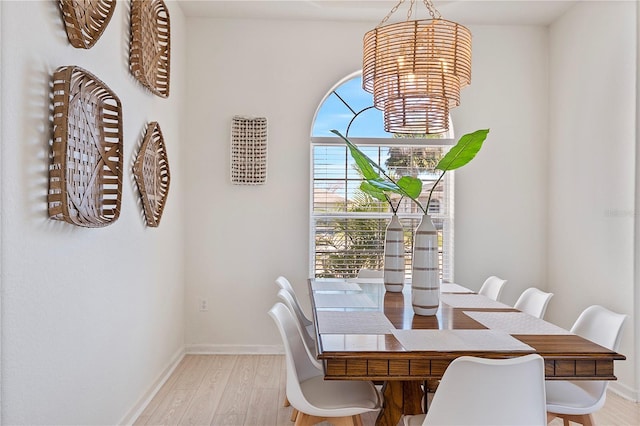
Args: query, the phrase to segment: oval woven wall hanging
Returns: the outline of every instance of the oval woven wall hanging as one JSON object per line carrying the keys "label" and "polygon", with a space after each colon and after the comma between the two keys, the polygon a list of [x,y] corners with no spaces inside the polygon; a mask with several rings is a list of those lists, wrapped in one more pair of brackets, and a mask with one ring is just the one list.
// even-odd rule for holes
{"label": "oval woven wall hanging", "polygon": [[76,66],[66,66],[58,69],[53,75],[53,134],[51,163],[49,169],[48,211],[51,218],[84,227],[102,227],[110,224],[119,218],[121,204],[123,148],[121,103],[118,97],[100,80],[88,71]]}
{"label": "oval woven wall hanging", "polygon": [[65,26],[68,39],[71,45],[77,48],[90,49],[102,35],[110,20],[114,12],[116,5],[116,0],[87,0],[83,1],[71,0],[59,0],[59,4]]}
{"label": "oval woven wall hanging", "polygon": [[170,80],[170,21],[168,9],[162,0],[137,0],[131,2],[131,32],[130,55],[130,69],[135,78],[156,95],[166,98],[169,96]]}
{"label": "oval woven wall hanging", "polygon": [[136,158],[133,171],[135,179],[139,189],[146,220],[148,226],[153,227],[158,227],[166,201],[170,184],[170,173],[167,154],[162,133],[158,122],[151,122],[148,126],[143,142]]}

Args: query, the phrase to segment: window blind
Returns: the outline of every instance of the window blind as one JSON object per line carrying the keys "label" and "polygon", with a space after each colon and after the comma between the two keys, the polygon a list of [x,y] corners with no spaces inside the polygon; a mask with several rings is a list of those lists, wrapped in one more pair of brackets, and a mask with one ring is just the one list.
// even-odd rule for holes
{"label": "window blind", "polygon": [[[362,179],[345,145],[338,143],[327,143],[324,137],[322,142],[313,144],[312,222],[311,226],[312,254],[311,274],[315,277],[333,277],[348,278],[355,277],[361,268],[383,269],[385,230],[393,212],[388,204],[372,198],[359,189]],[[439,175],[434,169],[438,160],[449,147],[444,145],[391,145],[389,139],[380,139],[384,144],[369,143],[360,147],[368,156],[379,164],[396,179],[404,175],[419,177],[423,182],[423,192],[419,198],[424,207],[430,190]],[[453,181],[449,172],[434,191],[430,205],[429,212],[439,234],[439,255],[442,278],[451,281],[453,272],[452,191]],[[391,200],[398,208],[397,213],[405,231],[405,273],[410,276],[413,233],[423,214],[410,199],[402,199],[398,196]]]}

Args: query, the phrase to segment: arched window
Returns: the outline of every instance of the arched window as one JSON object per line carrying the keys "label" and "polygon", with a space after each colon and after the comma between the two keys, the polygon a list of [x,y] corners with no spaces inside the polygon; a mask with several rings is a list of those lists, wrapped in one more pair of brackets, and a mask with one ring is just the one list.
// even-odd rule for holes
{"label": "arched window", "polygon": [[[384,132],[382,112],[372,107],[373,97],[362,89],[360,71],[347,77],[328,92],[317,110],[312,127],[311,250],[310,277],[355,277],[361,268],[382,269],[384,256],[384,233],[392,214],[390,206],[367,195],[358,188],[362,180],[342,139],[330,132],[333,128],[345,135],[392,176],[412,175],[423,180],[423,192],[420,198],[424,206],[428,195],[439,174],[434,168],[438,161],[454,143],[452,123],[447,134],[418,136],[396,135]],[[448,172],[434,191],[428,210],[439,233],[441,270],[443,280],[453,280],[453,174]],[[422,216],[421,210],[410,200],[395,198],[392,202],[399,204],[397,213],[405,230],[406,273],[410,275],[413,233]]]}

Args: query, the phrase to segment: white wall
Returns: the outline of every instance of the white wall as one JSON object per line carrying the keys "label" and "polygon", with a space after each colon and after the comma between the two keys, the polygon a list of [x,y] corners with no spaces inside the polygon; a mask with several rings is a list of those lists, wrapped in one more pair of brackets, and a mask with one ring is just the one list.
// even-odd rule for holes
{"label": "white wall", "polygon": [[[87,51],[69,46],[56,1],[3,1],[1,26],[2,100],[1,228],[2,232],[2,424],[115,424],[123,419],[172,361],[181,355],[184,342],[183,296],[183,171],[181,153],[185,92],[186,39],[185,20],[179,7],[170,2],[172,45],[171,98],[159,99],[140,86],[128,72],[129,2],[119,2],[109,26],[96,45]],[[99,229],[87,229],[48,219],[46,203],[50,130],[50,78],[56,67],[76,64],[99,76],[119,96],[123,106],[124,138],[124,175],[121,217],[112,225]],[[158,120],[164,133],[172,175],[171,188],[160,228],[145,228],[131,167],[148,121]]]}
{"label": "white wall", "polygon": [[534,286],[545,289],[546,205],[546,158],[548,123],[548,91],[547,30],[541,27],[471,27],[473,35],[473,73],[471,85],[462,91],[461,105],[452,112],[458,136],[478,128],[492,128],[482,149],[473,161],[456,172],[455,213],[455,281],[477,290],[488,276],[496,275],[509,281],[501,296],[502,301],[512,304],[526,287]]}
{"label": "white wall", "polygon": [[[186,211],[186,340],[192,349],[243,350],[254,350],[260,346],[280,345],[276,330],[266,313],[275,300],[276,288],[274,280],[280,274],[287,276],[300,294],[305,294],[308,263],[310,128],[315,108],[335,82],[360,67],[362,36],[367,29],[366,25],[354,23],[189,19],[188,81],[189,117],[187,124],[190,149],[184,156],[188,164],[186,202],[195,208]],[[229,155],[230,126],[233,115],[264,116],[268,118],[268,157],[267,184],[258,186],[237,186],[230,183]],[[199,298],[208,298],[209,312],[198,312]]]}
{"label": "white wall", "polygon": [[[275,302],[276,287],[273,281],[280,273],[290,278],[298,291],[305,295],[308,260],[310,130],[314,112],[328,90],[340,79],[361,67],[362,35],[376,23],[291,22],[266,20],[189,19],[188,85],[189,117],[187,122],[190,150],[186,152],[187,204],[195,207],[186,212],[187,231],[186,250],[186,340],[189,350],[261,350],[280,343],[266,310]],[[546,31],[540,27],[471,27],[474,37],[473,85],[463,90],[462,106],[453,112],[458,134],[486,127],[493,129],[482,152],[456,176],[456,279],[476,289],[489,274],[500,274],[513,282],[506,296],[513,300],[528,285],[544,286],[545,170],[539,166],[544,161],[547,118]],[[268,176],[266,186],[232,186],[229,177],[230,122],[233,114],[265,116],[269,119]],[[208,299],[209,312],[198,312],[198,299]]]}
{"label": "white wall", "polygon": [[556,294],[549,305],[548,318],[562,326],[569,327],[583,309],[592,304],[600,304],[619,312],[629,314],[630,318],[625,327],[620,351],[627,356],[627,361],[616,363],[616,374],[621,380],[614,385],[637,399],[634,367],[636,363],[634,335],[634,273],[633,268],[636,125],[638,118],[636,107],[636,2],[580,2],[550,28],[550,110],[548,232],[548,288]]}

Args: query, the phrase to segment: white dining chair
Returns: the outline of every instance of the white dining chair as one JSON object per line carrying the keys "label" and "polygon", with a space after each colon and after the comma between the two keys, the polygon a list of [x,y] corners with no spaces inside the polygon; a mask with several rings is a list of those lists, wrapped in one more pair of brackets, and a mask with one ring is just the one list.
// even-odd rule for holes
{"label": "white dining chair", "polygon": [[[548,420],[558,417],[562,418],[565,426],[571,421],[587,426],[594,425],[593,414],[605,404],[608,381],[604,380],[588,381],[564,381],[552,380],[546,382]],[[620,343],[622,327],[627,316],[623,314],[616,313],[598,305],[594,305],[585,309],[579,316],[570,331],[610,350],[617,351]]]}
{"label": "white dining chair", "polygon": [[383,270],[371,269],[367,268],[364,268],[360,269],[357,275],[358,278],[383,278],[384,276],[384,272]]}
{"label": "white dining chair", "polygon": [[368,412],[379,410],[381,406],[381,397],[372,382],[364,381],[324,380],[324,372],[313,363],[309,357],[295,319],[290,310],[282,303],[278,302],[270,309],[269,314],[275,322],[281,336],[285,350],[286,366],[286,397],[297,413],[295,420],[295,426],[315,424],[326,420],[336,425],[362,425],[361,414]]}
{"label": "white dining chair", "polygon": [[479,290],[477,294],[483,295],[492,299],[498,301],[504,287],[507,281],[496,276],[489,276],[485,281]]}
{"label": "white dining chair", "polygon": [[514,308],[538,318],[543,318],[550,300],[554,294],[546,292],[534,287],[532,287],[525,290],[519,297],[514,305]]}
{"label": "white dining chair", "polygon": [[443,426],[449,425],[464,426],[468,425],[483,426],[525,426],[546,425],[544,373],[544,359],[536,353],[519,357],[504,359],[489,359],[466,356],[456,358],[447,368],[434,395],[426,415],[403,416],[404,426],[434,425]]}
{"label": "white dining chair", "polygon": [[311,335],[315,338],[315,334],[313,331],[313,321],[308,318],[304,313],[301,307],[297,297],[295,291],[292,286],[288,279],[283,276],[279,276],[274,282],[282,289],[288,291],[291,295],[293,299],[294,303],[294,308],[304,327],[311,330]]}
{"label": "white dining chair", "polygon": [[[303,328],[310,337],[315,340],[315,334],[314,323],[304,314],[292,285],[288,279],[283,276],[279,276],[275,281],[276,285],[283,291],[287,292],[291,297],[291,306],[295,314]],[[286,396],[283,405],[286,407],[291,406]],[[294,408],[294,412],[292,416],[292,421],[294,421],[297,412]]]}
{"label": "white dining chair", "polygon": [[312,323],[312,330],[310,334],[309,330],[303,324],[302,320],[300,317],[299,310],[296,310],[293,298],[289,292],[283,289],[279,289],[277,296],[284,303],[293,315],[296,320],[296,325],[299,329],[305,345],[305,348],[313,362],[320,368],[322,368],[322,364],[317,358],[317,347],[315,339],[315,329]]}

